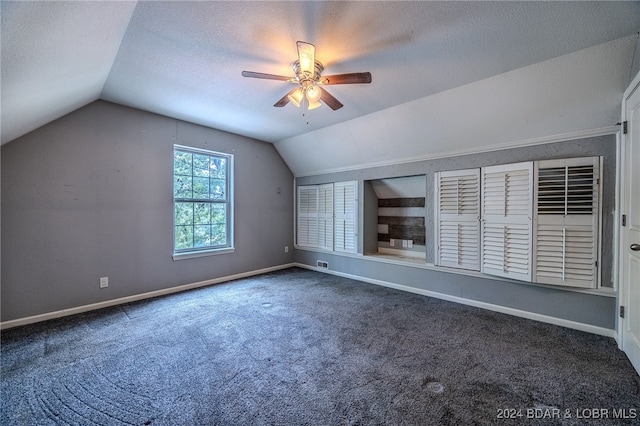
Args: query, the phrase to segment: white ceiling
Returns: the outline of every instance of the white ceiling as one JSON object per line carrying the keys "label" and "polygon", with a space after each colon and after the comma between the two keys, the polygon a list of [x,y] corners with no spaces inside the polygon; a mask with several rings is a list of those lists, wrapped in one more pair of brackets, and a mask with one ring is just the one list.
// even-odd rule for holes
{"label": "white ceiling", "polygon": [[[222,1],[202,2],[55,1],[51,2],[1,1],[1,139],[3,144],[97,99],[106,100],[270,142],[279,142],[494,76],[637,33],[640,29],[640,2],[312,2],[303,1],[267,2]],[[279,109],[271,106],[291,88],[284,82],[243,78],[240,71],[247,70],[292,76],[291,65],[296,58],[297,39],[316,44],[316,58],[325,65],[325,74],[371,71],[373,84],[328,86],[328,90],[346,106],[334,112],[325,105],[302,118],[302,111],[291,104]]]}

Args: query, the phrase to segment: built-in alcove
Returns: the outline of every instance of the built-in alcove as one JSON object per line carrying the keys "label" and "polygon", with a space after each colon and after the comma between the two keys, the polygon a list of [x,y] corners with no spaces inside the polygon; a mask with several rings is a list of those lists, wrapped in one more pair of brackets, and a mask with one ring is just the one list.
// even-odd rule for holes
{"label": "built-in alcove", "polygon": [[416,259],[425,259],[425,242],[426,238],[425,217],[426,175],[421,175],[364,181],[364,253],[370,255],[385,255]]}

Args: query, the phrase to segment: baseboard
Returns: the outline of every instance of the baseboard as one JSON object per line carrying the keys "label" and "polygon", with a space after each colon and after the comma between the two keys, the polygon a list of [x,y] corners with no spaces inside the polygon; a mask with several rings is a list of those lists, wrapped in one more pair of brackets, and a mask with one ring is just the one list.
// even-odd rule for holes
{"label": "baseboard", "polygon": [[375,279],[315,267],[295,262],[295,266],[319,272],[356,280],[413,293],[484,309],[532,320],[555,325],[608,337],[616,338],[616,331],[611,329],[540,314],[474,300],[432,291]]}
{"label": "baseboard", "polygon": [[125,297],[87,305],[46,313],[3,322],[0,322],[0,330],[8,329],[14,327],[25,325],[72,315],[109,307],[151,298],[180,292],[206,286],[262,274],[296,266],[294,263],[290,263],[262,269],[207,280],[169,288]]}

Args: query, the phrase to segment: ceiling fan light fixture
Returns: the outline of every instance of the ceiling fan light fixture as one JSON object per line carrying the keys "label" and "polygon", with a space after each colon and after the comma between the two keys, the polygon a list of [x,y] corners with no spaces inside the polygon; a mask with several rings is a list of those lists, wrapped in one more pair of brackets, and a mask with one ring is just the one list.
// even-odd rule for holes
{"label": "ceiling fan light fixture", "polygon": [[310,110],[315,109],[323,105],[322,104],[322,103],[318,101],[313,102],[309,101],[308,104],[307,109]]}
{"label": "ceiling fan light fixture", "polygon": [[310,84],[306,89],[306,96],[310,104],[315,103],[319,101],[322,95],[321,90],[317,85],[313,84]]}
{"label": "ceiling fan light fixture", "polygon": [[299,88],[290,94],[288,96],[289,101],[295,105],[296,107],[300,107],[302,101],[304,97],[304,94],[301,88]]}
{"label": "ceiling fan light fixture", "polygon": [[293,62],[292,66],[295,76],[291,77],[250,71],[242,71],[242,76],[262,79],[284,81],[291,83],[297,83],[300,87],[293,88],[272,106],[277,107],[283,107],[289,103],[293,103],[296,107],[308,110],[317,108],[324,103],[334,111],[343,107],[343,104],[319,85],[353,84],[371,83],[371,74],[367,72],[339,74],[322,77],[323,65],[315,59],[315,46],[309,43],[297,41],[298,59]]}

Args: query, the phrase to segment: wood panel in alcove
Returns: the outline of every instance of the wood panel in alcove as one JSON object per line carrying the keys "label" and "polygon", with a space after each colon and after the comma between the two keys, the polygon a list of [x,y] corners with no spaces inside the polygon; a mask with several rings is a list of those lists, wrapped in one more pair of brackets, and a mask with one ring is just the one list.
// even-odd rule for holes
{"label": "wood panel in alcove", "polygon": [[416,215],[416,209],[423,209],[425,206],[425,197],[414,197],[412,198],[391,198],[378,200],[378,208],[393,212],[395,214],[389,215],[378,215],[378,221],[379,229],[386,232],[378,232],[378,241],[387,242],[391,239],[408,240],[412,240],[415,245],[425,245],[425,223],[424,212],[421,216]]}

